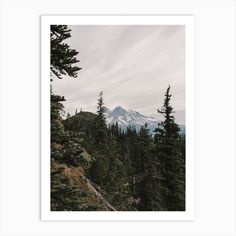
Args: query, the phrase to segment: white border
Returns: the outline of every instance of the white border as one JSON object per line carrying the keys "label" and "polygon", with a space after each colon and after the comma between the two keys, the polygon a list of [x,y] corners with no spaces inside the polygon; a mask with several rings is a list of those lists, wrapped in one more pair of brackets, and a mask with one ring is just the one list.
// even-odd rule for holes
{"label": "white border", "polygon": [[[83,15],[78,16],[41,16],[41,148],[41,220],[46,221],[191,221],[195,219],[195,169],[195,102],[194,69],[194,16],[168,16],[146,15],[119,15]],[[186,168],[186,212],[141,212],[90,212],[84,211],[62,212],[54,212],[50,211],[50,78],[50,24],[85,25],[185,25],[186,39],[186,75],[185,79],[186,95]]]}

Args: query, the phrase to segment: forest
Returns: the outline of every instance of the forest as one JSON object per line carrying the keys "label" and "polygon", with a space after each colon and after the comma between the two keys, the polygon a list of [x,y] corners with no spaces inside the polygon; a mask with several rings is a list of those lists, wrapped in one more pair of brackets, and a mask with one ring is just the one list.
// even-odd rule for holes
{"label": "forest", "polygon": [[[167,85],[166,91],[163,95],[162,107],[157,107],[156,111],[164,117],[158,124],[153,135],[146,124],[138,130],[131,126],[123,130],[117,123],[106,125],[106,97],[102,90],[98,96],[96,113],[81,110],[73,115],[68,114],[66,118],[62,116],[64,109],[63,103],[67,99],[61,94],[54,94],[53,89],[53,84],[51,84],[51,155],[50,159],[51,165],[51,211],[185,211],[185,134],[181,133],[178,125],[175,121],[174,110],[171,104],[171,87]],[[50,25],[51,73],[50,80],[61,79],[65,76],[77,79],[80,70],[77,50],[70,47],[64,40],[72,36],[67,25]]]}

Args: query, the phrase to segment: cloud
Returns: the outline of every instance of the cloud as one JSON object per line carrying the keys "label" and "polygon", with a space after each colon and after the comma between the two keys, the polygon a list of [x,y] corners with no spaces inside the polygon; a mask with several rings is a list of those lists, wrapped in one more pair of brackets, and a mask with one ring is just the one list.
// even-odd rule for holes
{"label": "cloud", "polygon": [[97,104],[97,97],[100,91],[104,91],[104,97],[105,105],[110,108],[120,105],[130,109],[134,109],[144,114],[154,114],[156,110],[162,106],[164,95],[168,85],[171,84],[172,104],[176,112],[177,122],[184,123],[185,100],[185,27],[180,25],[170,26],[161,25],[159,26],[68,26],[72,29],[71,36],[67,42],[73,48],[79,51],[78,58],[80,61],[79,66],[83,68],[79,72],[78,79],[67,78],[60,80],[56,79],[52,82],[55,93],[62,94],[67,98],[65,105],[65,110],[73,114],[76,108],[95,112]]}

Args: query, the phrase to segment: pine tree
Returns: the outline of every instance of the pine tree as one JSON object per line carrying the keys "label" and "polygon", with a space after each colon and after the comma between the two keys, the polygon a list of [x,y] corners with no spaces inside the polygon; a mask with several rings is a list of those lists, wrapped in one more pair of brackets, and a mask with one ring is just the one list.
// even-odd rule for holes
{"label": "pine tree", "polygon": [[138,190],[138,195],[140,199],[139,210],[152,211],[156,211],[161,210],[160,190],[159,161],[154,152],[153,151],[153,141],[146,124],[141,127],[138,138],[138,143],[139,149],[140,159],[136,168],[137,172],[137,178],[136,182]]}
{"label": "pine tree", "polygon": [[127,166],[125,166],[124,162],[126,161],[124,156],[122,156],[121,149],[119,143],[115,137],[109,139],[108,144],[106,159],[107,164],[108,162],[108,169],[105,182],[103,185],[107,193],[107,198],[108,200],[116,209],[121,210],[128,210],[130,206],[129,203],[130,192],[129,191],[129,180],[127,174]]}
{"label": "pine tree", "polygon": [[60,143],[62,142],[62,138],[64,134],[64,128],[62,123],[62,119],[60,115],[60,112],[62,112],[64,107],[62,103],[62,102],[66,101],[65,100],[64,96],[55,95],[51,93],[51,132],[51,143],[55,142]]}
{"label": "pine tree", "polygon": [[[88,203],[86,190],[81,187],[83,186],[78,186],[79,182],[76,184],[72,182],[72,177],[65,175],[66,170],[72,170],[69,168],[74,168],[78,171],[81,167],[84,170],[89,168],[93,159],[80,144],[78,135],[65,130],[61,116],[64,107],[63,103],[65,100],[64,96],[57,95],[53,94],[51,87],[51,210],[61,211],[64,210],[77,210],[94,209],[101,206]],[[77,72],[80,68],[74,65],[78,61],[75,56],[79,53],[75,50],[70,48],[67,44],[63,43],[64,40],[70,37],[70,30],[64,25],[51,25],[51,70],[56,77],[61,79],[63,74],[72,77],[77,77]]]}
{"label": "pine tree", "polygon": [[65,170],[69,168],[76,168],[85,170],[89,169],[92,163],[93,159],[81,145],[80,142],[80,138],[78,134],[73,132],[66,131],[64,127],[60,113],[63,109],[63,105],[62,102],[65,101],[64,97],[52,94],[51,97],[51,210],[55,211],[70,210],[77,210],[96,209],[96,206],[87,202],[87,193],[84,189],[78,188],[78,185],[72,184],[70,177],[64,175]]}
{"label": "pine tree", "polygon": [[143,125],[145,126],[141,126],[141,128],[139,132],[138,139],[138,143],[140,156],[139,160],[136,160],[136,165],[137,165],[136,169],[138,172],[139,173],[143,173],[144,169],[144,164],[146,160],[145,160],[150,150],[151,146],[151,141],[152,143],[151,136],[147,127],[147,124]]}
{"label": "pine tree", "polygon": [[103,95],[103,91],[101,91],[99,95],[97,109],[97,118],[95,122],[96,124],[96,129],[95,133],[96,143],[99,147],[104,148],[105,148],[107,136],[107,132],[106,119],[105,115],[106,107],[104,106]]}
{"label": "pine tree", "polygon": [[180,145],[180,137],[179,132],[180,130],[178,126],[175,122],[175,119],[173,115],[174,112],[172,107],[170,104],[170,100],[172,95],[170,93],[170,86],[168,86],[165,96],[163,107],[157,112],[164,116],[164,121],[160,122],[158,128],[156,129],[155,142],[158,156],[160,160],[160,166],[162,177],[162,191],[166,210],[172,211],[183,210],[185,209],[185,189],[184,185],[185,183],[183,178],[185,178],[184,167],[184,163],[183,159],[186,158],[181,154]]}
{"label": "pine tree", "polygon": [[69,29],[68,29],[67,25],[51,25],[50,30],[51,30],[50,37],[51,54],[50,56],[51,60],[51,64],[50,68],[52,72],[57,78],[62,79],[62,75],[67,75],[70,77],[77,77],[77,72],[82,68],[80,68],[74,64],[79,62],[76,57],[78,53],[75,49],[71,49],[69,45],[63,41],[71,37],[71,33],[70,35],[71,30]]}
{"label": "pine tree", "polygon": [[89,172],[89,175],[94,182],[102,186],[104,186],[106,182],[106,179],[109,168],[109,161],[107,157],[108,150],[107,152],[108,145],[107,141],[108,134],[108,130],[106,126],[106,122],[105,113],[106,109],[104,105],[103,96],[103,92],[101,91],[98,98],[97,111],[97,115],[95,120],[94,141],[93,147],[94,147],[93,155],[95,160]]}
{"label": "pine tree", "polygon": [[[138,141],[138,134],[134,126],[128,126],[125,133],[124,134],[121,145],[122,149],[122,155],[126,157],[127,161],[126,162],[126,168],[127,174],[129,177],[130,190],[136,202],[140,201],[139,200],[139,194],[138,190],[140,179],[138,178],[140,167],[139,169],[140,163],[140,157]],[[135,209],[137,207],[136,205],[138,204],[134,204]]]}

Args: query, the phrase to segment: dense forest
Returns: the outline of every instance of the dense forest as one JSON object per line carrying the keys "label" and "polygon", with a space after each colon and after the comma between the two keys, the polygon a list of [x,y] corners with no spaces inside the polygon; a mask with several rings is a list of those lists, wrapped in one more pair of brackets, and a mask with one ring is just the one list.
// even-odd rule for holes
{"label": "dense forest", "polygon": [[[171,104],[171,89],[169,85],[163,97],[163,106],[156,111],[164,117],[156,128],[154,134],[150,132],[146,123],[139,131],[134,126],[122,130],[117,123],[107,125],[105,114],[106,110],[105,101],[105,95],[102,91],[98,96],[96,114],[84,111],[76,112],[73,116],[68,114],[66,118],[62,118],[64,96],[55,94],[51,86],[51,211],[185,211],[185,135],[180,133],[180,129],[175,121],[173,108]],[[64,41],[71,36],[70,29],[65,25],[51,25],[51,82],[55,79],[63,79],[63,75],[76,78],[80,69],[77,65],[79,61],[77,57],[79,53]]]}

